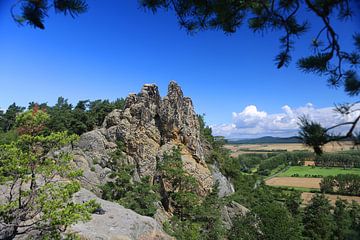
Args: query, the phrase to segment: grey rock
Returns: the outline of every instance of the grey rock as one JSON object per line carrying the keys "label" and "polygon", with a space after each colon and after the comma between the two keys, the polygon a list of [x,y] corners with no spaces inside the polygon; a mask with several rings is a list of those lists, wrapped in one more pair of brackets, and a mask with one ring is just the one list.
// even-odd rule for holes
{"label": "grey rock", "polygon": [[219,186],[218,185],[219,191],[218,196],[221,198],[228,196],[235,192],[233,184],[221,173],[216,163],[212,165],[210,165],[212,171],[212,175],[215,182],[218,182]]}
{"label": "grey rock", "polygon": [[102,210],[101,214],[93,214],[91,221],[75,224],[70,227],[69,232],[75,233],[79,235],[81,239],[117,240],[169,240],[173,238],[166,234],[158,223],[152,218],[140,215],[131,210],[125,208],[118,204],[101,199],[86,189],[82,189],[74,195],[74,202],[80,203],[95,199],[100,205]]}
{"label": "grey rock", "polygon": [[233,220],[238,216],[243,216],[247,214],[247,213],[251,211],[249,209],[234,201],[231,202],[223,207],[221,213],[222,220],[226,229],[230,229],[233,225]]}

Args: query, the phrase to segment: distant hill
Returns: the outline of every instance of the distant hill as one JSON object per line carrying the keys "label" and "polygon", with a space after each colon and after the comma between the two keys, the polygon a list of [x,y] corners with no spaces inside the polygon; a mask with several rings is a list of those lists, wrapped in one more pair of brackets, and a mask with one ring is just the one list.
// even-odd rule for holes
{"label": "distant hill", "polygon": [[265,136],[263,137],[251,139],[227,139],[228,143],[233,144],[260,144],[269,143],[267,144],[274,143],[301,143],[301,140],[297,137],[296,136],[288,137],[285,138],[279,137]]}

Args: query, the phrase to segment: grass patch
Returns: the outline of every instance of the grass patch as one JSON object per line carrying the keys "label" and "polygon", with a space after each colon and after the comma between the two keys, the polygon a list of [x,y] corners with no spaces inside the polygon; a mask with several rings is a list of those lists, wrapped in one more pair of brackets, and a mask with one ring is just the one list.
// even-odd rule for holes
{"label": "grass patch", "polygon": [[335,167],[327,168],[323,167],[303,166],[292,166],[284,172],[279,174],[278,177],[291,177],[296,175],[298,177],[305,177],[320,176],[318,177],[335,176],[341,174],[353,174],[360,175],[360,168],[344,169],[339,167]]}
{"label": "grass patch", "polygon": [[271,187],[280,189],[285,190],[292,191],[307,192],[316,193],[320,193],[320,190],[319,189],[311,188],[299,187],[295,187],[279,186],[269,186]]}

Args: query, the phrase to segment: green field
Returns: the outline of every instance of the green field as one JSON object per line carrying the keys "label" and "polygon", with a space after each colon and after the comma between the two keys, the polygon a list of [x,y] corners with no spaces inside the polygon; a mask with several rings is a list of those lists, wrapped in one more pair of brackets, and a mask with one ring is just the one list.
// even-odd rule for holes
{"label": "green field", "polygon": [[[360,168],[345,169],[337,167],[325,168],[321,167],[303,166],[293,166],[284,172],[279,174],[278,177],[290,177],[294,175],[294,174],[298,174],[299,177],[305,177],[305,175],[318,175],[323,177],[328,176],[333,176],[341,174],[355,174],[360,175]],[[312,176],[307,176],[310,177]]]}
{"label": "green field", "polygon": [[299,187],[295,187],[279,186],[272,186],[270,187],[277,188],[284,190],[294,191],[294,190],[302,192],[307,192],[320,193],[320,189],[310,188]]}

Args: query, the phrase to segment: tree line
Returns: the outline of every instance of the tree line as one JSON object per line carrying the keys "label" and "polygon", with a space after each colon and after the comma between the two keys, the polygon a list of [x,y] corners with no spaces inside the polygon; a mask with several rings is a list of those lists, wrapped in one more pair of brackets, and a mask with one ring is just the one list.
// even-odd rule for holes
{"label": "tree line", "polygon": [[281,153],[271,157],[261,162],[258,168],[258,173],[266,176],[270,174],[271,170],[272,170],[282,165],[287,166],[302,166],[306,160],[314,158],[314,154],[310,152],[290,152],[288,153]]}
{"label": "tree line", "polygon": [[315,157],[315,163],[317,166],[330,167],[334,167],[353,168],[351,167],[359,168],[360,166],[360,156],[359,151],[344,151],[346,152],[330,153],[325,153],[320,156]]}
{"label": "tree line", "polygon": [[[70,104],[67,99],[60,96],[54,106],[50,106],[46,103],[39,103],[33,102],[29,103],[27,109],[30,110],[36,107],[49,115],[49,121],[47,122],[45,131],[48,133],[53,132],[67,131],[68,133],[80,135],[85,132],[92,130],[97,127],[102,125],[105,116],[115,109],[122,109],[124,105],[125,101],[122,97],[114,101],[104,100],[96,100],[92,101],[88,100],[81,100],[75,105]],[[0,135],[1,137],[0,142],[9,142],[15,139],[17,135],[15,128],[16,118],[20,113],[24,112],[26,108],[13,103],[8,107],[6,111],[0,111]]]}
{"label": "tree line", "polygon": [[344,195],[356,196],[360,196],[360,177],[359,175],[351,174],[339,174],[341,175],[332,176],[328,176],[323,178],[320,184],[320,190],[325,193],[330,193]]}

